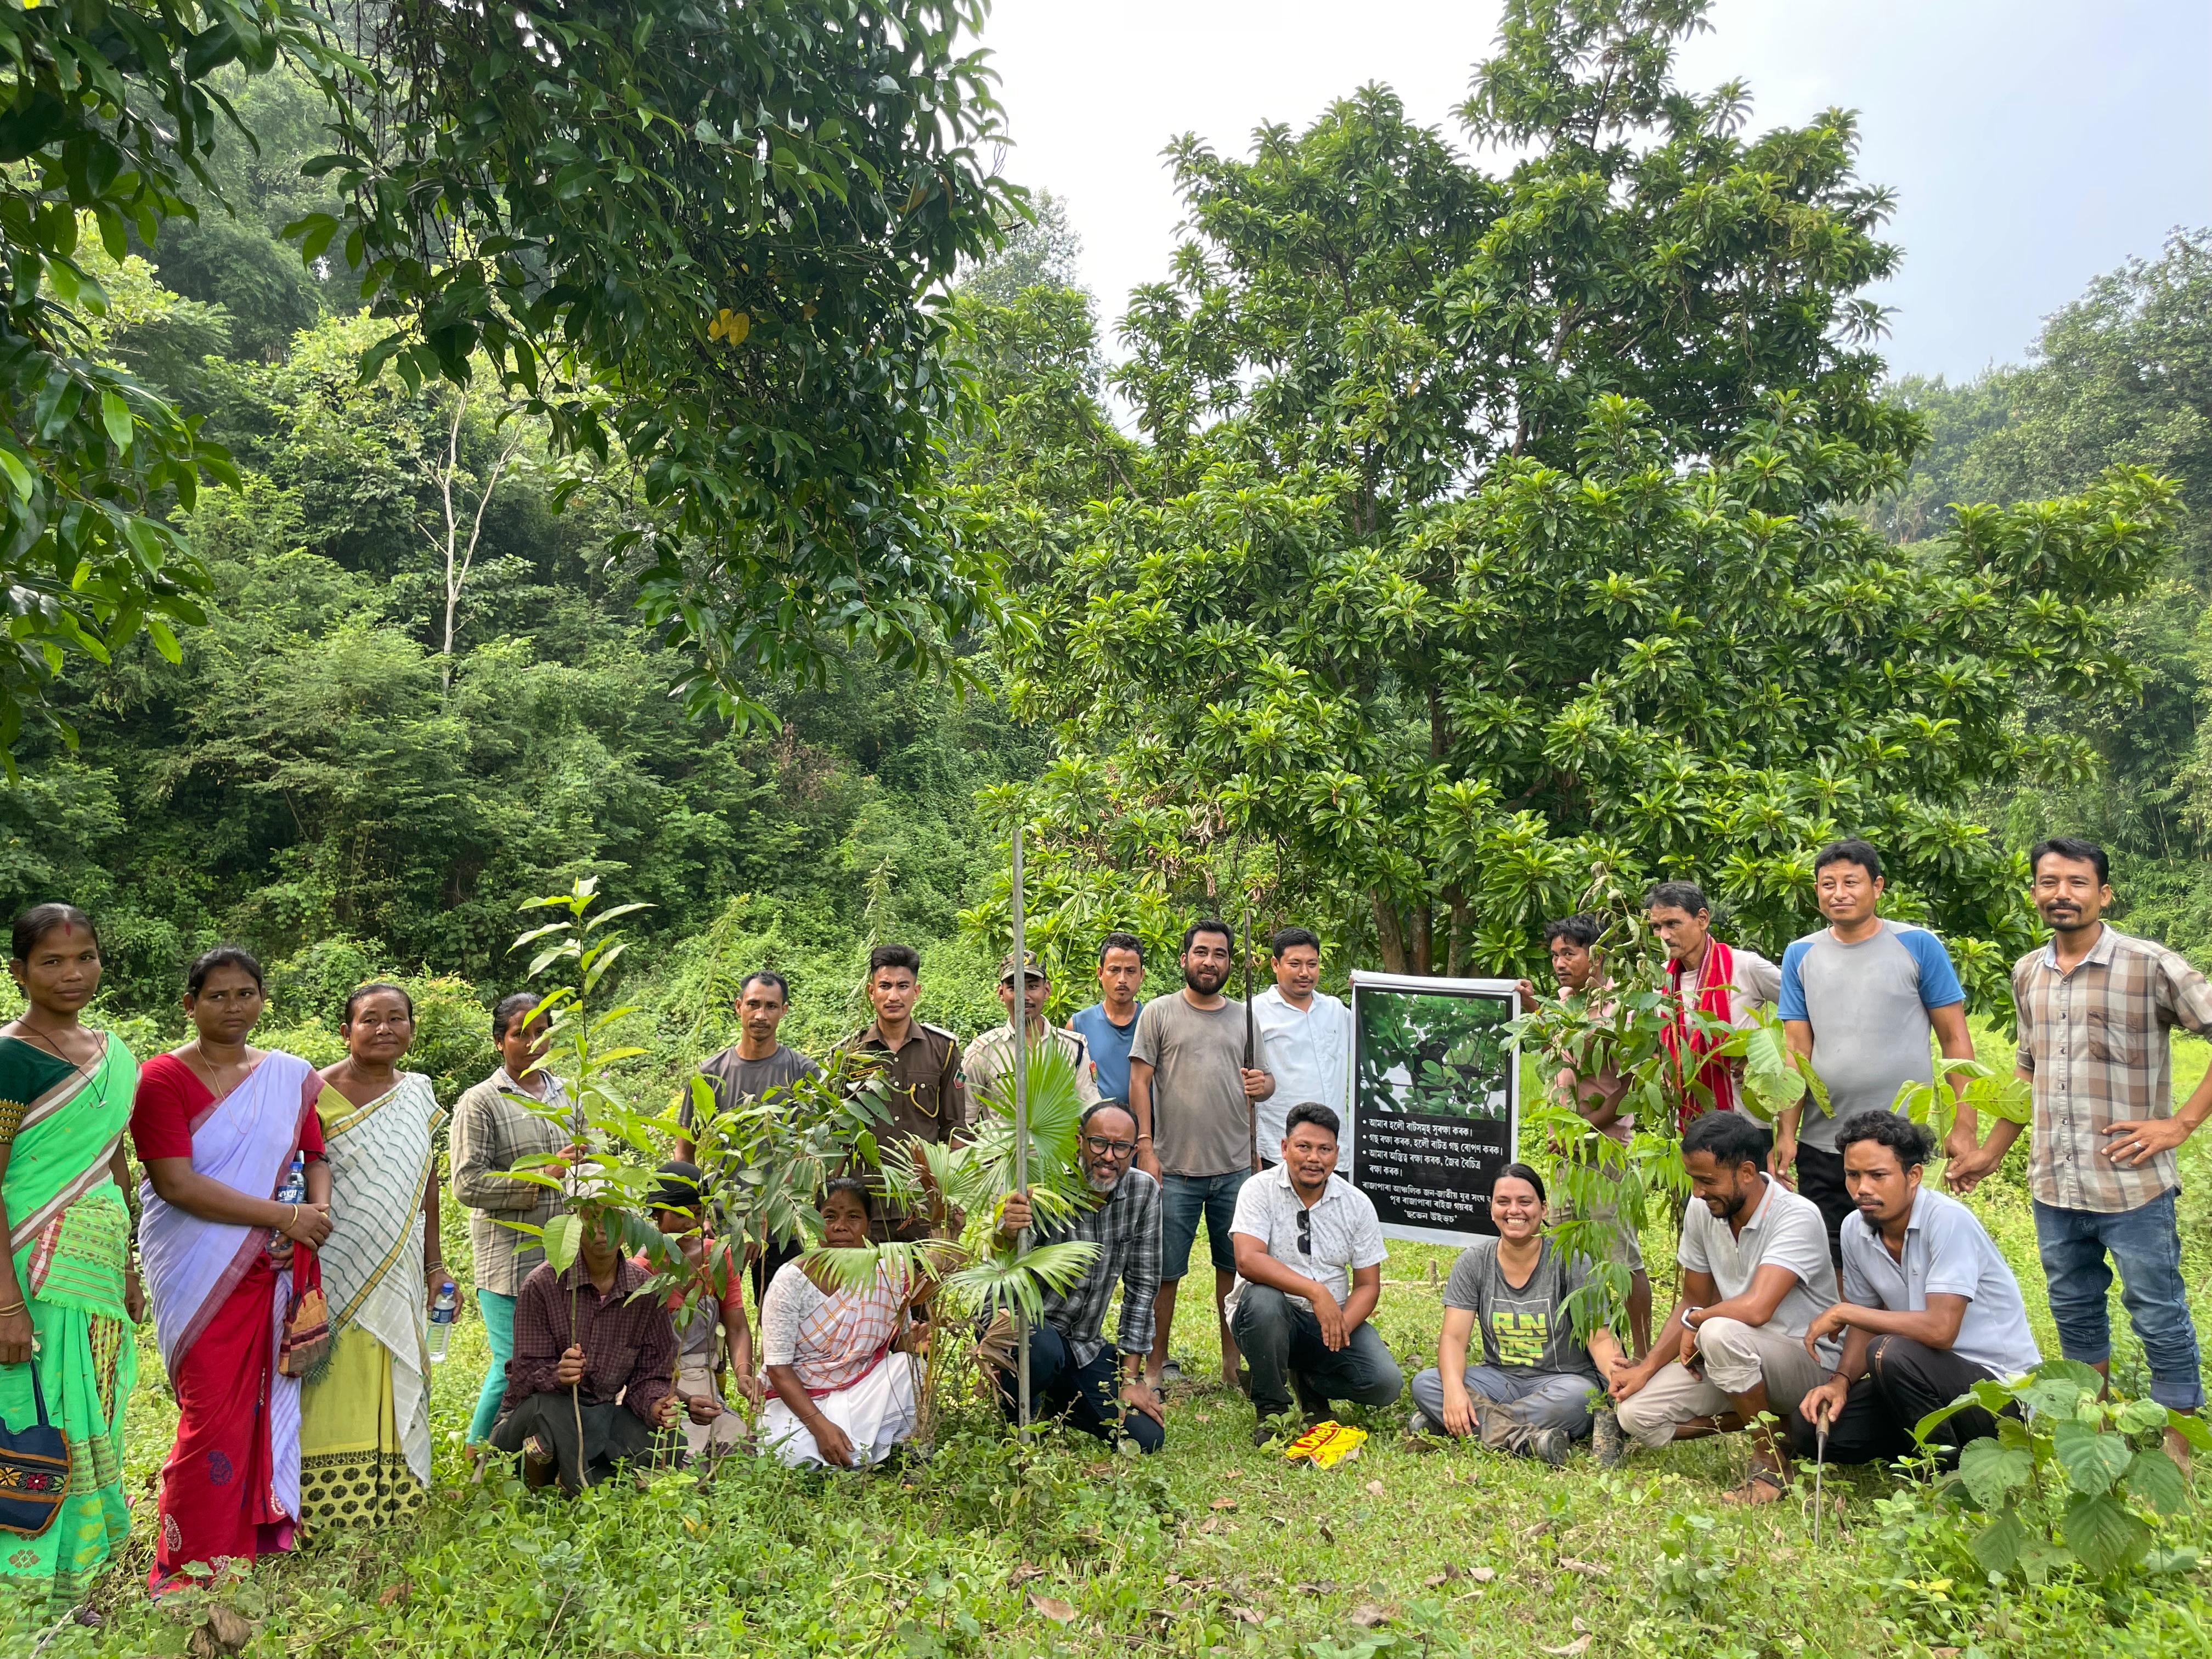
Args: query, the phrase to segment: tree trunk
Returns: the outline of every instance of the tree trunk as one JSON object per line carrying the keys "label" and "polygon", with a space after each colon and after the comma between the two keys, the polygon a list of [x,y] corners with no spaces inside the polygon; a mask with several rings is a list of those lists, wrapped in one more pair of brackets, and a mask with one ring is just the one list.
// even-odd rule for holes
{"label": "tree trunk", "polygon": [[1452,977],[1465,976],[1469,952],[1469,933],[1471,920],[1471,908],[1461,888],[1454,884],[1443,889],[1443,896],[1449,907],[1450,918],[1448,946],[1447,975]]}
{"label": "tree trunk", "polygon": [[1401,974],[1409,971],[1404,939],[1396,911],[1379,890],[1370,889],[1370,899],[1377,929],[1378,945],[1386,970]]}
{"label": "tree trunk", "polygon": [[1413,973],[1428,975],[1435,972],[1431,923],[1431,907],[1423,902],[1413,909]]}

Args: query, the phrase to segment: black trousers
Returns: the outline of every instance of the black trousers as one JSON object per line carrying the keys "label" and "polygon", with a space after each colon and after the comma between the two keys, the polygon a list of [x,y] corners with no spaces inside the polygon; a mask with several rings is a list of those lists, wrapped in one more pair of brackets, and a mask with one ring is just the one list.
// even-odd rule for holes
{"label": "black trousers", "polygon": [[763,1305],[767,1289],[782,1267],[803,1255],[807,1247],[802,1239],[787,1243],[772,1237],[763,1244],[749,1267],[757,1307]]}
{"label": "black trousers", "polygon": [[[1159,1451],[1165,1436],[1162,1425],[1141,1412],[1124,1408],[1118,1395],[1118,1352],[1109,1343],[1088,1364],[1079,1366],[1063,1334],[1047,1322],[1032,1328],[1029,1339],[1033,1415],[1039,1419],[1060,1417],[1079,1430],[1112,1444],[1124,1436],[1135,1441],[1146,1455]],[[1015,1375],[1010,1370],[997,1376],[1000,1404],[1009,1423],[1018,1415]]]}
{"label": "black trousers", "polygon": [[1856,1211],[1845,1186],[1843,1158],[1839,1153],[1801,1146],[1797,1148],[1796,1167],[1799,1194],[1814,1202],[1821,1212],[1827,1232],[1832,1263],[1841,1268],[1840,1230],[1844,1220]]}
{"label": "black trousers", "polygon": [[580,1406],[582,1442],[580,1448],[577,1432],[578,1409],[566,1389],[528,1395],[496,1422],[488,1439],[495,1449],[507,1454],[520,1453],[534,1433],[554,1449],[561,1485],[569,1494],[611,1477],[621,1463],[635,1461],[659,1466],[681,1462],[684,1441],[680,1432],[663,1433],[643,1423],[627,1406],[614,1401]]}
{"label": "black trousers", "polygon": [[[1895,1459],[1914,1452],[1913,1428],[1923,1416],[1952,1402],[1992,1372],[1947,1350],[1936,1350],[1905,1337],[1876,1336],[1869,1346],[1869,1374],[1852,1385],[1843,1409],[1831,1420],[1825,1452],[1828,1462],[1851,1464]],[[1978,1406],[1959,1412],[1935,1431],[1931,1443],[1947,1452],[1946,1462],[1968,1441],[1996,1435],[1996,1419]],[[1819,1443],[1815,1426],[1791,1401],[1787,1420],[1791,1439],[1802,1456],[1814,1456]]]}

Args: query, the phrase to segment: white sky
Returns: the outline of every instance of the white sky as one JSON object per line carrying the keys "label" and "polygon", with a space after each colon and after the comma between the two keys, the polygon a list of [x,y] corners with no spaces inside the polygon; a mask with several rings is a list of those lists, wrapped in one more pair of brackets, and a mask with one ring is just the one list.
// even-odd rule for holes
{"label": "white sky", "polygon": [[[1804,120],[1832,105],[1862,112],[1862,177],[1893,186],[1900,200],[1889,234],[1906,253],[1901,276],[1875,292],[1895,313],[1887,351],[1894,370],[1962,376],[2024,355],[2043,318],[2128,257],[2153,255],[2173,226],[2212,224],[2212,3],[2187,0],[1719,0],[1712,32],[1692,40],[1678,63],[1677,81],[1698,92],[1734,76],[1751,84],[1753,131]],[[1492,50],[1500,8],[1495,0],[996,0],[982,41],[993,53],[1016,148],[1006,164],[1012,178],[1063,197],[1085,245],[1084,275],[1112,332],[1132,286],[1163,276],[1180,215],[1160,154],[1171,135],[1193,130],[1227,154],[1246,154],[1253,126],[1269,118],[1304,126],[1333,99],[1372,80],[1394,86],[1413,117],[1460,135],[1449,111],[1465,97],[1472,66]]]}

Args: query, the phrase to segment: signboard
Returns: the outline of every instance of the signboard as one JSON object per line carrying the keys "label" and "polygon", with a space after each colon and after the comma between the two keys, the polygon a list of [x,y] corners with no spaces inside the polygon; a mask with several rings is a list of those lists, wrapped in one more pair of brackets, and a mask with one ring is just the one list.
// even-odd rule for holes
{"label": "signboard", "polygon": [[1356,971],[1351,975],[1353,1036],[1349,1179],[1372,1200],[1387,1237],[1457,1245],[1496,1232],[1489,1216],[1490,1188],[1517,1146],[1519,1071],[1517,1047],[1505,1030],[1520,1012],[1514,981],[1448,979]]}

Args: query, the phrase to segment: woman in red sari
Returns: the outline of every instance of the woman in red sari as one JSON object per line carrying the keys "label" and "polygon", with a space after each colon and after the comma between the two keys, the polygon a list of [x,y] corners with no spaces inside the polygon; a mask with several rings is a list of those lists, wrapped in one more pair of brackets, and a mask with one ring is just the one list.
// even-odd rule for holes
{"label": "woman in red sari", "polygon": [[[143,1067],[131,1121],[132,1139],[146,1170],[141,1250],[162,1356],[180,1408],[176,1442],[162,1470],[155,1559],[149,1581],[156,1593],[181,1582],[190,1564],[212,1570],[291,1547],[300,1494],[300,1382],[277,1368],[295,1280],[312,1267],[312,1249],[328,1236],[330,1181],[314,1102],[321,1080],[304,1059],[250,1047],[246,1041],[265,1004],[260,965],[245,951],[221,946],[193,963],[183,1006],[198,1031],[194,1040]],[[304,1159],[305,1197],[280,1197],[296,1157]]]}

